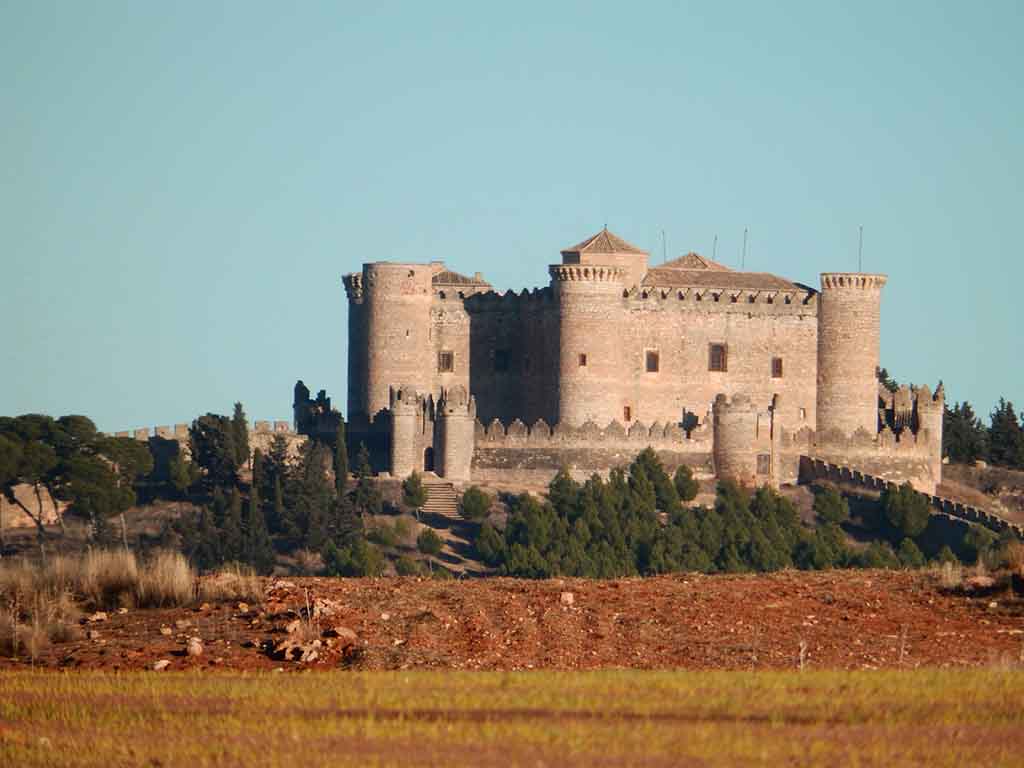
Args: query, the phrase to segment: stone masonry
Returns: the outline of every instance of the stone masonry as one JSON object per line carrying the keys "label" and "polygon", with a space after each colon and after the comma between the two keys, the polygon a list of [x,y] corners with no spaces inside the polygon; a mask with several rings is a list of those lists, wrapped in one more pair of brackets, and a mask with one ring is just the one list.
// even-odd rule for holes
{"label": "stone masonry", "polygon": [[[906,478],[929,493],[940,479],[942,392],[923,388],[901,394],[899,407],[878,396],[879,317],[884,275],[823,273],[820,290],[772,274],[737,271],[694,253],[651,267],[646,252],[605,230],[561,252],[561,263],[548,267],[549,285],[542,289],[496,292],[478,273],[470,277],[448,270],[443,263],[369,263],[343,279],[349,302],[349,440],[370,445],[375,465],[399,476],[428,468],[457,481],[519,477],[539,481],[565,466],[577,474],[606,471],[628,450],[650,445],[670,464],[686,463],[707,474],[732,477],[749,484],[794,482],[802,455],[856,467],[856,459],[875,475]],[[907,404],[913,418],[891,418]]]}

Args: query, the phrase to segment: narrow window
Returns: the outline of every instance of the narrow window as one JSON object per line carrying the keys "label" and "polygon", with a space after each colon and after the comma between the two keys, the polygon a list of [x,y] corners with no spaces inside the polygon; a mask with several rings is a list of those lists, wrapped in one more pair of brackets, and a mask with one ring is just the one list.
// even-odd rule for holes
{"label": "narrow window", "polygon": [[509,368],[509,350],[496,350],[494,356],[494,368],[495,372],[507,372]]}
{"label": "narrow window", "polygon": [[627,405],[623,409],[623,418],[625,422],[631,421],[632,416],[631,407]]}
{"label": "narrow window", "polygon": [[756,470],[758,475],[769,475],[770,473],[771,459],[770,454],[762,454],[757,454],[757,468]]}
{"label": "narrow window", "polygon": [[657,372],[659,371],[660,363],[660,358],[658,350],[647,350],[645,356],[645,363],[646,371],[650,373]]}
{"label": "narrow window", "polygon": [[783,378],[783,361],[781,357],[776,357],[772,359],[772,378]]}
{"label": "narrow window", "polygon": [[578,363],[579,367],[587,367],[587,353],[580,353],[578,357]]}
{"label": "narrow window", "polygon": [[454,369],[454,353],[451,351],[441,351],[438,355],[438,371],[442,373],[452,372]]}
{"label": "narrow window", "polygon": [[806,409],[804,408],[800,408],[799,411],[799,416],[801,420],[806,420]]}
{"label": "narrow window", "polygon": [[727,346],[724,344],[711,344],[709,347],[709,371],[723,372],[727,371]]}

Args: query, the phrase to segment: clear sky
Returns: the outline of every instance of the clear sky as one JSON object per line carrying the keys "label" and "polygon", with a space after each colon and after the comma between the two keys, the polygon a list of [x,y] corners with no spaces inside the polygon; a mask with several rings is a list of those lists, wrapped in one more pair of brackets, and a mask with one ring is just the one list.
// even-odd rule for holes
{"label": "clear sky", "polygon": [[857,269],[857,225],[864,225],[864,269],[890,275],[883,299],[882,361],[901,381],[945,383],[950,400],[970,399],[986,415],[1001,394],[1024,406],[1022,183],[1024,175],[1024,6],[1019,2],[562,3],[62,2],[0,0],[0,413],[84,413],[106,431],[178,422],[243,401],[250,418],[289,418],[293,382],[327,390],[344,410],[347,309],[340,277],[369,260],[445,261],[460,272],[480,271],[500,289],[544,285],[560,251],[604,226],[660,257],[663,228],[670,258],[692,249],[709,255],[717,233],[719,261],[738,267],[744,226],[750,229],[747,269],[776,273],[817,286],[819,272]]}

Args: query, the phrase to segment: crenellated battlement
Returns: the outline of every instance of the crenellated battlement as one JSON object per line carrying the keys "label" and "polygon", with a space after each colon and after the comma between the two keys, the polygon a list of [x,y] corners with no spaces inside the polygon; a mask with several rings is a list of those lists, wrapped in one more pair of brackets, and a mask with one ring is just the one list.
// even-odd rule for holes
{"label": "crenellated battlement", "polygon": [[899,433],[907,429],[914,432],[927,427],[935,428],[934,419],[939,419],[940,426],[944,412],[945,402],[944,385],[940,382],[934,393],[927,385],[916,387],[902,386],[893,393],[879,385],[879,423],[892,432]]}
{"label": "crenellated battlement", "polygon": [[653,305],[663,308],[676,307],[690,311],[727,312],[766,315],[770,314],[817,315],[818,293],[812,290],[754,289],[744,289],[713,287],[681,287],[645,285],[623,290],[623,296],[632,308]]}
{"label": "crenellated battlement", "polygon": [[553,282],[586,282],[609,283],[622,283],[625,279],[628,272],[625,268],[617,266],[594,265],[586,264],[560,264],[549,266],[549,274]]}
{"label": "crenellated battlement", "polygon": [[529,426],[517,418],[507,426],[497,418],[486,425],[477,420],[475,424],[475,441],[478,448],[486,449],[501,448],[524,448],[550,446],[594,446],[630,444],[641,448],[649,445],[655,448],[689,451],[710,450],[711,440],[711,429],[706,422],[688,433],[679,425],[654,423],[649,426],[639,421],[635,422],[627,429],[621,422],[614,420],[602,428],[591,420],[578,427],[562,423],[550,427],[544,419],[539,419]]}
{"label": "crenellated battlement", "polygon": [[887,276],[883,274],[847,273],[821,273],[821,280],[822,290],[840,290],[844,289],[881,291],[887,281]]}
{"label": "crenellated battlement", "polygon": [[343,276],[343,283],[346,291],[346,295],[350,302],[360,303],[363,298],[363,277],[362,272],[356,272],[347,274]]}

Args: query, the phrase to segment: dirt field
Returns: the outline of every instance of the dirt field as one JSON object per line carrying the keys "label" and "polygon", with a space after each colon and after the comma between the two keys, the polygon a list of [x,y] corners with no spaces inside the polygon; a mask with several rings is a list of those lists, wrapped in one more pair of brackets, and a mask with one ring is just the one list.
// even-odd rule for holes
{"label": "dirt field", "polygon": [[[35,659],[0,659],[0,669],[37,667],[70,669],[145,670],[164,659],[169,669],[301,670],[343,667],[362,670],[449,669],[515,670],[534,669],[796,669],[802,656],[804,668],[855,669],[1018,665],[1024,662],[1024,601],[1009,588],[976,592],[969,596],[940,590],[935,576],[920,572],[830,571],[741,576],[691,575],[609,581],[574,580],[529,581],[506,579],[443,581],[424,579],[300,579],[268,581],[262,605],[214,604],[188,609],[108,611],[106,619],[84,624],[82,638],[44,648]],[[272,657],[274,647],[290,639],[316,645],[316,659],[303,662]],[[186,655],[188,638],[200,638],[202,654]]]}

